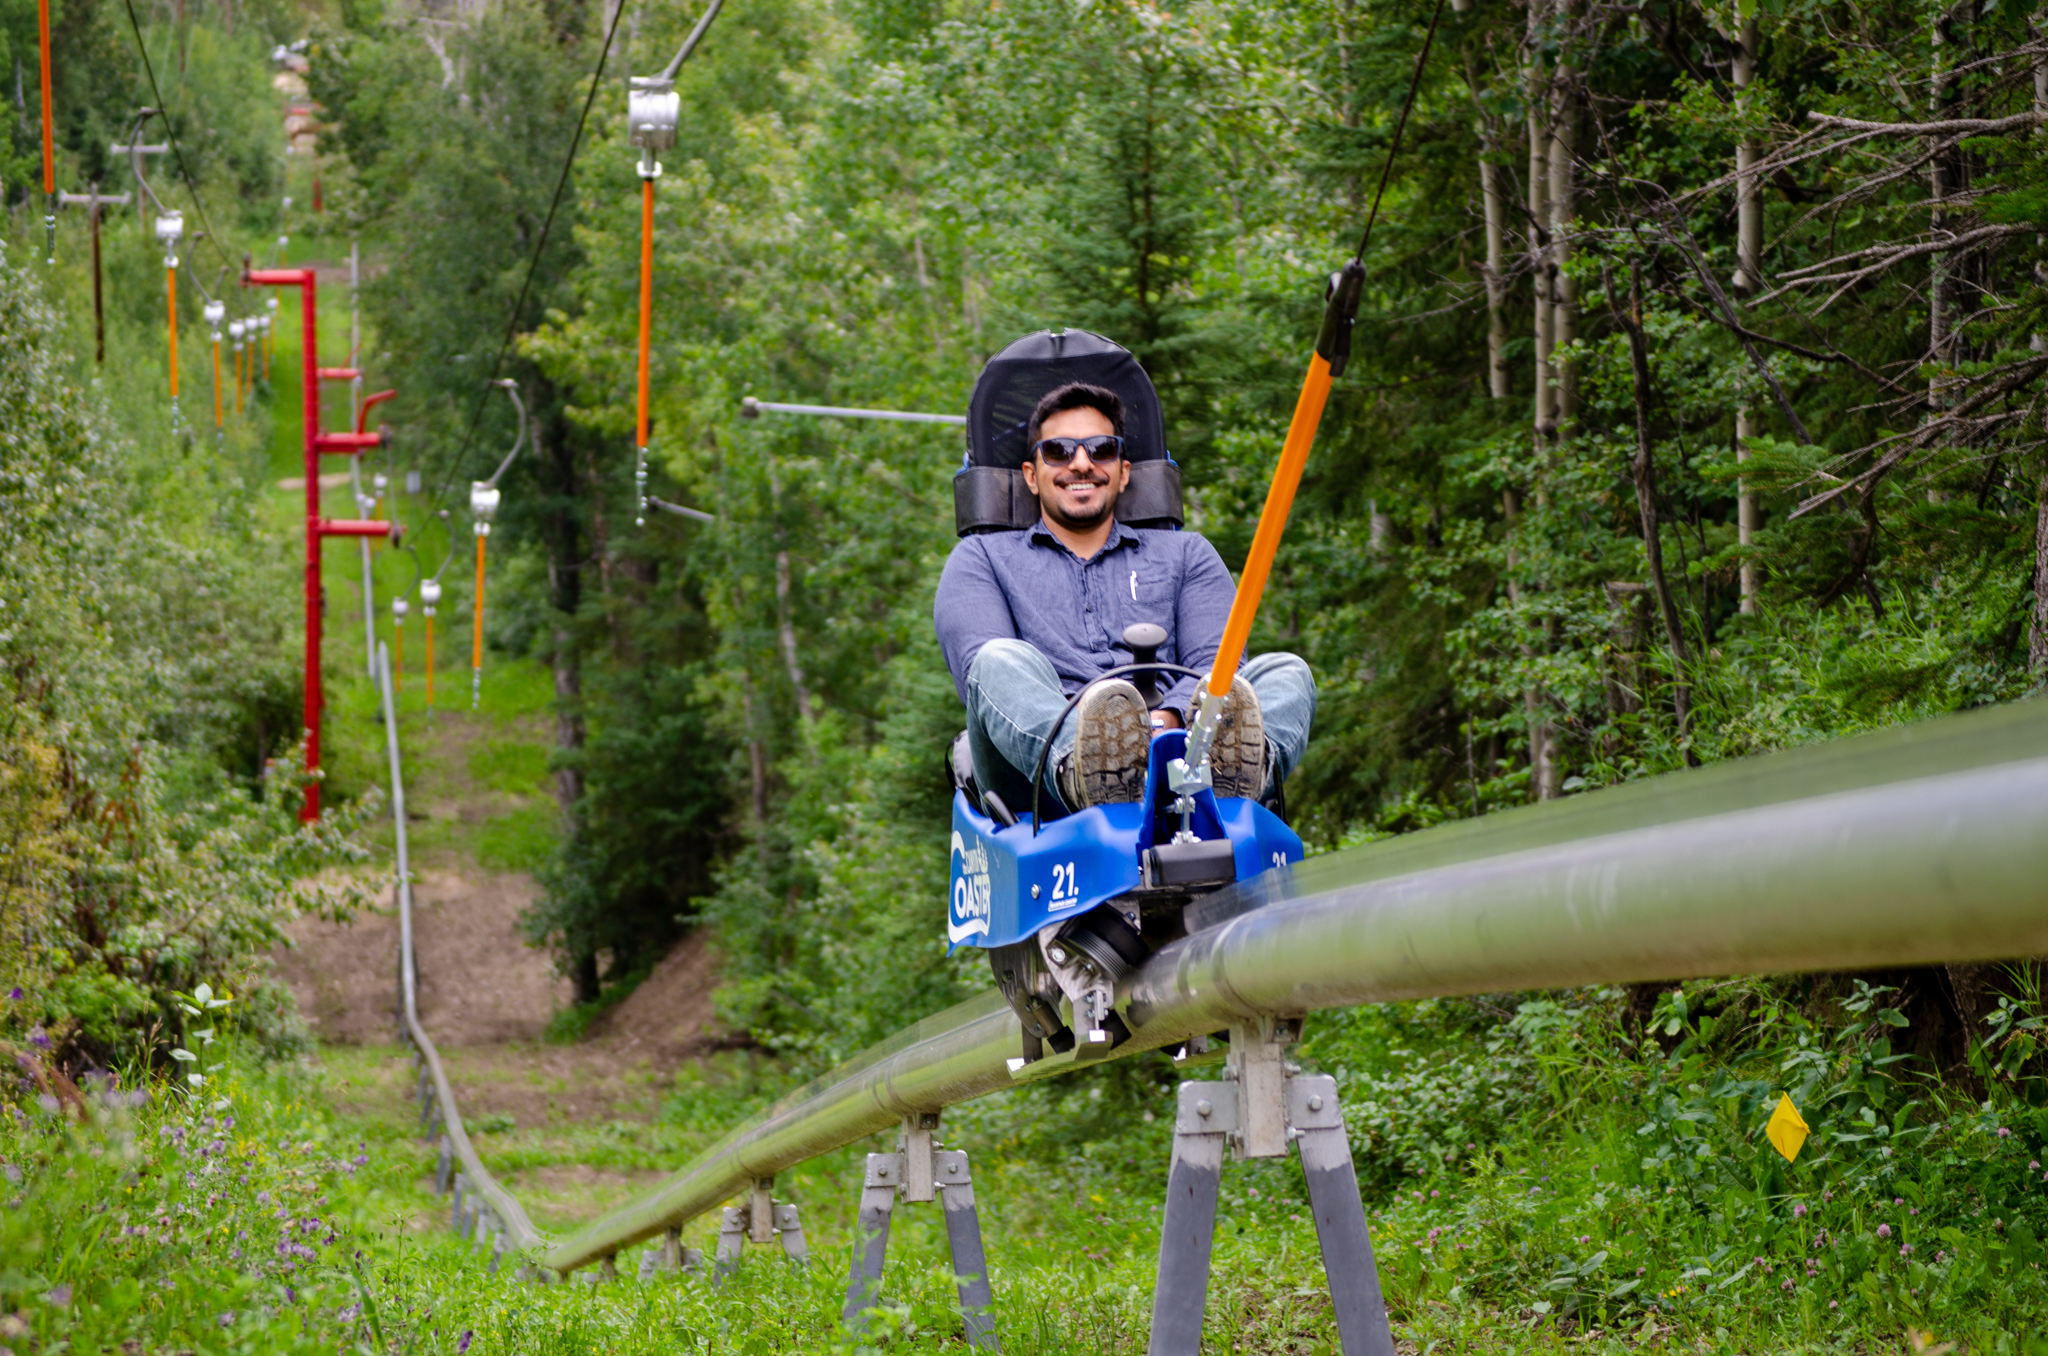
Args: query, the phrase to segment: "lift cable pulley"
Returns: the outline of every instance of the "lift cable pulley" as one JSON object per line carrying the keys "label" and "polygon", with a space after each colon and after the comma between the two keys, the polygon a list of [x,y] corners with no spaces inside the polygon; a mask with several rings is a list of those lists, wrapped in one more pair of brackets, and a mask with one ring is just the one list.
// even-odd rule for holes
{"label": "lift cable pulley", "polygon": [[631,78],[628,103],[628,144],[640,149],[638,172],[641,179],[641,233],[636,400],[635,525],[644,527],[647,505],[649,425],[655,182],[662,172],[656,153],[674,146],[680,117],[680,100],[674,89],[675,78],[721,9],[723,0],[712,0],[669,65],[658,76]]}
{"label": "lift cable pulley", "polygon": [[473,615],[472,688],[472,710],[480,706],[486,548],[486,542],[501,501],[501,492],[496,486],[525,443],[528,433],[528,417],[515,379],[505,378],[492,382],[512,399],[518,414],[518,435],[512,448],[489,479],[472,483],[470,499],[476,546],[476,570]]}

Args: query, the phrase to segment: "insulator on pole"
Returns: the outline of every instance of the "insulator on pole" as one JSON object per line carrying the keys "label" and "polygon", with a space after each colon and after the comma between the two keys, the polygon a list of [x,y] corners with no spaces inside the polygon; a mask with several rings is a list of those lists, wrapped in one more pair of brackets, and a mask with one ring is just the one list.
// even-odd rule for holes
{"label": "insulator on pole", "polygon": [[224,302],[209,299],[203,306],[203,316],[211,331],[213,388],[217,435],[222,433],[224,422],[223,402],[221,386],[220,351],[226,308]]}
{"label": "insulator on pole", "polygon": [[167,209],[155,218],[155,236],[164,248],[164,264],[167,276],[169,353],[169,383],[173,434],[178,428],[179,370],[178,366],[176,272],[179,263],[177,248],[183,233],[182,214],[174,209]]}
{"label": "insulator on pole", "polygon": [[434,661],[434,620],[443,589],[438,580],[430,578],[421,581],[419,588],[425,625],[426,663],[426,700],[430,711],[433,703]]}
{"label": "insulator on pole", "polygon": [[472,710],[480,706],[480,680],[483,639],[482,630],[484,599],[486,544],[502,493],[486,481],[472,482],[471,505],[476,543],[476,570],[473,619],[472,688]]}
{"label": "insulator on pole", "polygon": [[229,322],[228,329],[234,354],[236,411],[239,417],[244,411],[244,342],[248,329],[248,323],[240,318]]}

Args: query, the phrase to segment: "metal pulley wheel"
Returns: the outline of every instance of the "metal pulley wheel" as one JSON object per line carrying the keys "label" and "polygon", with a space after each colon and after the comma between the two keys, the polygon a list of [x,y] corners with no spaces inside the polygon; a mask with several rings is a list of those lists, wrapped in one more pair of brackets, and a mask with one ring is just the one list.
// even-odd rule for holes
{"label": "metal pulley wheel", "polygon": [[478,481],[471,484],[470,505],[477,535],[489,536],[490,526],[501,501],[501,491],[486,482]]}
{"label": "metal pulley wheel", "polygon": [[662,173],[655,153],[672,147],[675,143],[680,113],[680,100],[669,77],[632,77],[630,89],[627,127],[629,144],[641,150],[640,174],[645,178],[656,178]]}
{"label": "metal pulley wheel", "polygon": [[177,247],[183,235],[182,213],[175,209],[167,209],[155,218],[155,237],[164,247],[166,268],[177,268]]}

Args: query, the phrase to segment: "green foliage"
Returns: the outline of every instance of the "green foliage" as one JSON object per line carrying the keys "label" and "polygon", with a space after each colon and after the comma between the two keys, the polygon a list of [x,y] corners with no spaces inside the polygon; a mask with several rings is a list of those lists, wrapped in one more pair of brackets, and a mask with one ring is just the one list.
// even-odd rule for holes
{"label": "green foliage", "polygon": [[[71,1067],[152,1058],[162,1030],[180,1026],[172,994],[207,983],[248,998],[245,1031],[268,1050],[292,1049],[304,1036],[289,1003],[267,978],[268,954],[300,910],[345,911],[357,889],[311,879],[320,866],[356,856],[350,830],[375,801],[301,827],[293,718],[296,658],[282,641],[289,576],[268,544],[239,464],[247,445],[204,450],[164,435],[164,411],[122,384],[111,399],[88,385],[70,338],[31,275],[0,264],[0,645],[0,711],[0,820],[11,844],[0,892],[0,980],[20,995],[7,1004],[6,1027],[50,1040]],[[75,297],[77,265],[49,285]],[[124,348],[133,336],[117,323],[109,347]]]}

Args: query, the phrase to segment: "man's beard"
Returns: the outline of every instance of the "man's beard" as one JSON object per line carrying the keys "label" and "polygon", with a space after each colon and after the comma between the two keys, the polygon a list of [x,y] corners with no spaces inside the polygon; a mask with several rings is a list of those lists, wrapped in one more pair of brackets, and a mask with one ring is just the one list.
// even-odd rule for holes
{"label": "man's beard", "polygon": [[1084,532],[1099,526],[1113,515],[1117,494],[1110,478],[1079,477],[1069,475],[1053,477],[1052,486],[1055,492],[1060,486],[1091,482],[1100,488],[1099,509],[1083,516],[1077,516],[1060,508],[1056,493],[1047,493],[1040,496],[1042,510],[1049,521],[1067,530]]}

